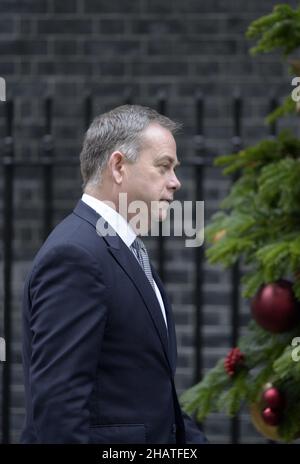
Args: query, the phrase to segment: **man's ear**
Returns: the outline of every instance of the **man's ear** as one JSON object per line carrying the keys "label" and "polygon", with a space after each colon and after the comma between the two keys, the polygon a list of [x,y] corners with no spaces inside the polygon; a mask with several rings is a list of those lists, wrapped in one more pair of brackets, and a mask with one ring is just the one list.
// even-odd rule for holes
{"label": "man's ear", "polygon": [[124,170],[125,158],[123,154],[119,151],[114,151],[110,156],[108,163],[108,167],[111,174],[116,183],[119,184],[122,182],[124,174]]}

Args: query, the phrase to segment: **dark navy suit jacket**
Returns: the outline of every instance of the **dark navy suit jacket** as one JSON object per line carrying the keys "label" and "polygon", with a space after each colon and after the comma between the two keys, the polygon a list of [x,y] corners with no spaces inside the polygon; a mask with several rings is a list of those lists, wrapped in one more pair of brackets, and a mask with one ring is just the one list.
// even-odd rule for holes
{"label": "dark navy suit jacket", "polygon": [[204,443],[204,436],[192,419],[181,411],[174,386],[174,378],[177,352],[173,317],[170,305],[159,278],[153,268],[154,278],[159,288],[165,305],[168,324],[168,334],[159,304],[151,286],[133,254],[117,235],[104,237],[98,235],[95,227],[100,215],[80,200],[73,212],[55,228],[35,257],[32,268],[25,285],[23,309],[23,359],[25,382],[26,418],[21,438],[22,443]]}

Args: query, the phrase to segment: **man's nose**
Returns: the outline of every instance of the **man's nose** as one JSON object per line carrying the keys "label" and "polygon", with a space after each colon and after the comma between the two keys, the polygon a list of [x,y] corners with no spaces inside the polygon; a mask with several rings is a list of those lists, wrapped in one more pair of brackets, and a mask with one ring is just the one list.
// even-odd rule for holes
{"label": "man's nose", "polygon": [[172,178],[171,181],[170,185],[173,190],[176,191],[180,189],[181,185],[181,184],[175,173],[174,173]]}

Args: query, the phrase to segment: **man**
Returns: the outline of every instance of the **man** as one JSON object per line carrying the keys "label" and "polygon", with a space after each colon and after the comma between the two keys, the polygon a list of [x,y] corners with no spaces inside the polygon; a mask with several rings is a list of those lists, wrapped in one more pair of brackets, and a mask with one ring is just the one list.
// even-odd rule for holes
{"label": "man", "polygon": [[[147,207],[139,222],[151,227],[151,221],[164,219],[168,206],[180,184],[174,172],[177,163],[176,146],[173,134],[178,126],[169,119],[146,107],[125,105],[117,108],[95,119],[87,132],[80,158],[85,192],[72,213],[54,229],[36,256],[25,286],[23,313],[23,354],[27,414],[21,440],[24,443],[203,443],[205,438],[192,419],[181,411],[175,390],[174,379],[176,359],[175,329],[171,307],[159,277],[150,265],[147,252],[139,235],[139,225],[135,223],[131,205],[137,200]],[[121,199],[126,195],[128,209],[121,214]]]}

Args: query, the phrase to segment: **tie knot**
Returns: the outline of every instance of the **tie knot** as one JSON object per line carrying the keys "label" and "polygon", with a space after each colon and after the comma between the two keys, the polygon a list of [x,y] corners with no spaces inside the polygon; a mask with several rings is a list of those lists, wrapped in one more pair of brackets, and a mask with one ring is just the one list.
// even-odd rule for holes
{"label": "tie knot", "polygon": [[146,252],[146,249],[144,244],[142,240],[138,237],[136,237],[136,238],[132,244],[132,247],[136,249],[137,251],[142,250],[145,252]]}

